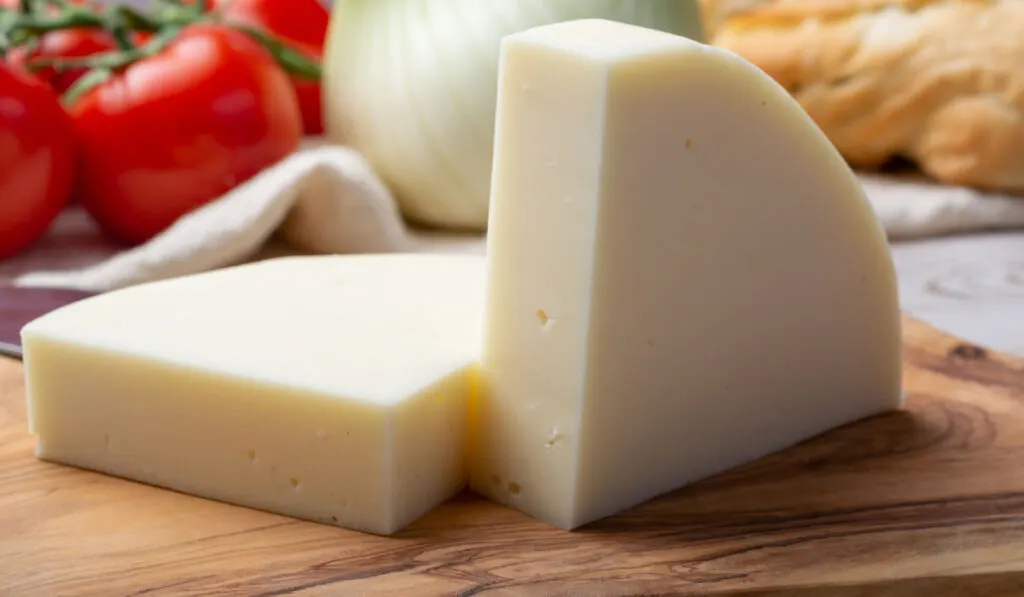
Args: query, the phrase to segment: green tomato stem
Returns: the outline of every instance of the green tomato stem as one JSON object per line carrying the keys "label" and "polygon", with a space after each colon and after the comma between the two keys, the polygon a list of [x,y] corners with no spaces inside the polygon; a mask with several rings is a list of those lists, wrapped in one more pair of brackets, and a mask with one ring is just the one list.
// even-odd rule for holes
{"label": "green tomato stem", "polygon": [[118,46],[122,50],[134,50],[135,48],[130,38],[130,33],[125,15],[125,11],[115,10],[106,14],[107,27]]}
{"label": "green tomato stem", "polygon": [[258,29],[245,25],[228,23],[228,25],[245,33],[257,41],[268,50],[282,68],[291,74],[313,80],[320,80],[322,76],[321,64],[302,53],[293,49],[284,43]]}
{"label": "green tomato stem", "polygon": [[[0,55],[11,48],[33,42],[46,33],[59,30],[83,28],[107,30],[118,44],[118,50],[75,59],[60,58],[31,60],[26,66],[34,71],[48,66],[60,70],[86,68],[91,72],[82,78],[82,86],[76,85],[65,94],[65,101],[72,101],[132,63],[160,51],[188,25],[205,22],[218,22],[244,33],[264,47],[282,69],[292,75],[319,82],[322,75],[320,60],[306,55],[260,29],[239,23],[224,22],[218,13],[206,13],[207,0],[198,0],[191,7],[178,0],[155,0],[153,12],[145,13],[124,5],[116,5],[99,8],[95,4],[71,5],[64,0],[20,0],[19,11],[0,8]],[[135,47],[130,33],[134,31],[155,32],[154,37],[143,48]],[[56,8],[53,14],[45,12],[46,7]]]}
{"label": "green tomato stem", "polygon": [[156,34],[144,45],[130,50],[114,51],[79,59],[59,59],[48,62],[56,68],[89,68],[89,72],[78,79],[62,96],[62,103],[66,106],[72,105],[83,95],[97,86],[105,82],[116,72],[141,59],[157,54],[177,37],[180,32],[180,28],[171,27],[163,30]]}
{"label": "green tomato stem", "polygon": [[62,95],[61,101],[64,106],[71,106],[80,97],[90,90],[106,81],[113,76],[113,70],[105,68],[95,68],[76,80],[74,84]]}

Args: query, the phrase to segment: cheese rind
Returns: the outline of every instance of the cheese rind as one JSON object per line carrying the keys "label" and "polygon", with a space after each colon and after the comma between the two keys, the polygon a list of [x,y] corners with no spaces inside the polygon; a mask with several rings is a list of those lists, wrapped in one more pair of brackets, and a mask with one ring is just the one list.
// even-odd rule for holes
{"label": "cheese rind", "polygon": [[378,534],[393,534],[460,490],[465,485],[466,401],[475,383],[483,289],[483,260],[475,256],[385,256],[284,258],[126,289],[84,300],[39,318],[23,329],[30,429],[38,436],[37,456],[200,496]]}
{"label": "cheese rind", "polygon": [[676,36],[606,21],[579,21],[543,27],[507,38],[503,44],[488,247],[489,276],[482,364],[485,386],[473,410],[472,488],[557,526],[571,529],[851,421],[897,407],[901,401],[900,318],[894,268],[883,231],[847,165],[800,108],[771,78],[733,54]]}

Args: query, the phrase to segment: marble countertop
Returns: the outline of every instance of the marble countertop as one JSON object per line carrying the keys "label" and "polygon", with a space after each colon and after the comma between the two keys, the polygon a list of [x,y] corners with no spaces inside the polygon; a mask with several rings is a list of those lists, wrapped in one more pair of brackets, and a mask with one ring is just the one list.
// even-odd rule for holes
{"label": "marble countertop", "polygon": [[898,272],[902,307],[908,313],[938,328],[985,347],[1024,356],[1024,231],[967,235],[897,243],[892,248]]}

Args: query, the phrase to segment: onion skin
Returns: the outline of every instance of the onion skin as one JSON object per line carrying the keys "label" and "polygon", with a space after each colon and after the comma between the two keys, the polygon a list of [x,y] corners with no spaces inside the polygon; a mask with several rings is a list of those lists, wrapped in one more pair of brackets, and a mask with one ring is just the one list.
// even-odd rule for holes
{"label": "onion skin", "polygon": [[323,91],[325,134],[330,141],[345,144],[361,151],[397,199],[402,215],[411,223],[424,227],[477,232],[486,230],[488,212],[500,45],[502,37],[537,26],[584,18],[603,18],[658,29],[704,42],[697,0],[335,0],[324,60]]}

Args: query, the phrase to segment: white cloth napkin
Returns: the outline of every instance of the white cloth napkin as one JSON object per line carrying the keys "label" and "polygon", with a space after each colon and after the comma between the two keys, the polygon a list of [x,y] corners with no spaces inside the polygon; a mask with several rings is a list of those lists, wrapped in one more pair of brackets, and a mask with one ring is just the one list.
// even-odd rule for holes
{"label": "white cloth napkin", "polygon": [[[460,236],[412,230],[405,224],[390,192],[359,153],[346,147],[310,140],[296,153],[213,202],[189,214],[146,244],[127,250],[61,269],[30,270],[14,277],[15,285],[104,291],[150,281],[200,272],[256,259],[291,254],[394,252],[483,252],[485,247],[483,235]],[[862,183],[891,240],[1009,227],[1024,226],[1024,199],[935,184],[915,178],[861,174]]]}

